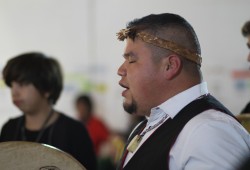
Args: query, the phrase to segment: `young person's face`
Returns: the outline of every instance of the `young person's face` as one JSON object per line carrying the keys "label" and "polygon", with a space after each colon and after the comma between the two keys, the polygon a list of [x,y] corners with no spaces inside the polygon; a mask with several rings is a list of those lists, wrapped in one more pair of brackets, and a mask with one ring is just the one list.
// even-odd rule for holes
{"label": "young person's face", "polygon": [[11,90],[12,100],[13,104],[26,114],[35,114],[40,108],[45,106],[49,104],[48,101],[48,95],[46,94],[42,95],[35,87],[33,84],[29,83],[28,84],[20,83],[14,81],[14,82],[11,83]]}
{"label": "young person's face", "polygon": [[161,88],[159,83],[163,80],[160,66],[154,63],[152,59],[152,54],[151,50],[147,47],[145,43],[140,40],[131,41],[133,40],[127,38],[127,42],[125,50],[124,55],[125,60],[118,70],[118,75],[120,75],[121,79],[119,82],[120,85],[126,89],[121,93],[124,98],[123,106],[125,111],[132,114],[145,115],[149,115],[152,107],[155,107],[155,103],[157,100],[157,92],[159,88]]}

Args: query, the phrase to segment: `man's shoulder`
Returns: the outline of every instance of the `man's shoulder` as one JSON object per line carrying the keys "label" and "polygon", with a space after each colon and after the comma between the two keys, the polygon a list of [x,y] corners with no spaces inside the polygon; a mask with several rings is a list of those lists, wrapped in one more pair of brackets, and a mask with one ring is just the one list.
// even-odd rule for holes
{"label": "man's shoulder", "polygon": [[189,143],[193,141],[204,141],[201,143],[210,143],[213,141],[223,140],[236,141],[241,141],[246,140],[250,145],[249,137],[249,135],[242,125],[233,117],[229,115],[219,111],[213,110],[209,110],[205,111],[191,119],[185,126],[181,132],[178,137],[178,140],[182,143]]}
{"label": "man's shoulder", "polygon": [[[210,164],[216,159],[222,161],[226,161],[225,156],[235,162],[241,159],[242,155],[249,152],[250,143],[249,139],[250,139],[249,135],[239,122],[231,116],[222,112],[211,109],[203,112],[196,116],[187,123],[179,135],[170,153],[171,157],[175,157],[176,161],[177,159],[181,162],[186,162],[191,160],[191,159],[195,160],[196,158],[203,159],[204,162],[198,164],[203,164],[205,163]],[[225,167],[233,166],[229,162],[225,162]],[[231,154],[233,149],[236,154]],[[216,166],[220,165],[213,165]]]}
{"label": "man's shoulder", "polygon": [[215,128],[218,126],[237,126],[241,127],[240,123],[232,116],[216,110],[211,109],[203,112],[194,117],[188,122],[184,128],[191,129],[197,129],[204,127],[209,127],[211,126]]}

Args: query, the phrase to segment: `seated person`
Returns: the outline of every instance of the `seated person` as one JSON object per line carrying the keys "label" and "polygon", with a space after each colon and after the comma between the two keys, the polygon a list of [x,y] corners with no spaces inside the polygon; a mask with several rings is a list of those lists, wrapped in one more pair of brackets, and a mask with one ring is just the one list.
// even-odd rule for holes
{"label": "seated person", "polygon": [[57,110],[53,107],[56,103],[63,87],[63,79],[60,66],[57,60],[46,56],[44,54],[36,52],[28,53],[22,54],[9,60],[3,70],[3,79],[7,86],[10,87],[13,104],[23,113],[21,116],[11,119],[6,123],[3,126],[0,137],[0,142],[9,141],[27,141],[48,144],[60,149],[70,154],[86,167],[89,170],[96,170],[96,158],[91,140],[85,127],[79,122],[69,117]]}
{"label": "seated person", "polygon": [[109,131],[105,124],[98,118],[94,115],[93,110],[93,102],[90,96],[88,95],[82,95],[78,96],[75,102],[75,106],[77,113],[77,117],[86,127],[88,131],[93,142],[95,151],[98,156],[100,148],[102,144],[102,143],[106,142],[110,134],[109,135]]}
{"label": "seated person", "polygon": [[[248,39],[247,46],[249,50],[250,48],[250,21],[248,21],[243,25],[242,30],[242,35]],[[250,115],[250,101],[241,112],[242,113],[249,113]],[[248,62],[250,62],[250,54],[249,52],[247,59]]]}

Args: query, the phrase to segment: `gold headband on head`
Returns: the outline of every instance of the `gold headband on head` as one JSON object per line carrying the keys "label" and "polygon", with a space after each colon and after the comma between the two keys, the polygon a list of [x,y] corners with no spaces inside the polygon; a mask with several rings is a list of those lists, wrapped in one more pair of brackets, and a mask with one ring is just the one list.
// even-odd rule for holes
{"label": "gold headband on head", "polygon": [[176,53],[177,54],[182,56],[189,60],[194,62],[198,64],[199,65],[201,65],[202,59],[200,55],[195,53],[188,49],[174,42],[163,39],[160,38],[149,34],[145,32],[139,32],[137,33],[130,28],[126,29],[123,29],[119,32],[117,34],[119,40],[122,41],[127,38],[131,38],[134,39],[135,37],[139,38],[143,41],[159,47],[167,49]]}

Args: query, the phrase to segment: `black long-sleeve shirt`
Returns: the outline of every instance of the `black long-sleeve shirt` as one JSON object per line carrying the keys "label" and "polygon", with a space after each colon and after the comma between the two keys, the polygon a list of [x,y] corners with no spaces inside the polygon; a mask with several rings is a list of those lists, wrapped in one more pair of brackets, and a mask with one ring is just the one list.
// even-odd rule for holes
{"label": "black long-sleeve shirt", "polygon": [[[75,158],[81,163],[89,170],[95,170],[97,166],[96,157],[94,151],[92,142],[86,129],[81,123],[61,113],[56,121],[45,129],[41,139],[37,142],[41,143],[48,144],[64,151],[70,154]],[[1,131],[0,142],[9,141],[24,141],[24,132],[25,134],[25,141],[35,141],[37,136],[38,136],[40,131],[30,131],[24,128],[23,122],[24,116],[21,116],[13,119],[11,119],[6,123],[5,123]],[[21,130],[24,129],[24,131]]]}

